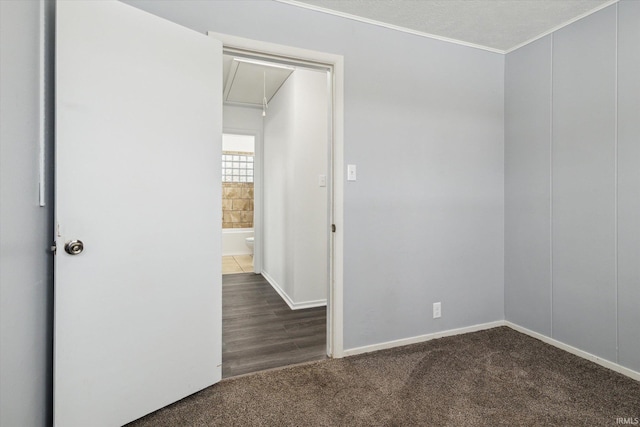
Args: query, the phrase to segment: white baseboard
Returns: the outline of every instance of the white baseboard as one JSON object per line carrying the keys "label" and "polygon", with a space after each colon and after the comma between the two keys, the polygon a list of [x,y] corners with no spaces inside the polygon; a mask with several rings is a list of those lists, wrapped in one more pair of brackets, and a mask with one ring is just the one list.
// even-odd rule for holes
{"label": "white baseboard", "polygon": [[530,336],[558,348],[585,359],[624,375],[636,380],[640,381],[640,373],[615,363],[569,345],[534,331],[528,329],[508,321],[504,321],[505,325],[517,331]]}
{"label": "white baseboard", "polygon": [[454,329],[423,335],[396,340],[360,347],[344,350],[342,355],[348,356],[371,352],[401,346],[419,343],[439,338],[484,330],[506,325],[504,321],[500,320],[461,328]]}
{"label": "white baseboard", "polygon": [[296,310],[310,308],[318,307],[327,305],[327,299],[311,301],[294,302],[289,296],[270,275],[266,272],[262,270],[262,275],[273,288],[283,299],[292,310]]}
{"label": "white baseboard", "polygon": [[619,373],[636,380],[640,381],[640,373],[620,365],[546,336],[505,320],[499,320],[482,324],[423,335],[396,340],[365,346],[344,350],[343,356],[349,356],[418,343],[440,338],[484,330],[502,326],[506,326],[516,331],[532,337],[582,358],[588,360]]}

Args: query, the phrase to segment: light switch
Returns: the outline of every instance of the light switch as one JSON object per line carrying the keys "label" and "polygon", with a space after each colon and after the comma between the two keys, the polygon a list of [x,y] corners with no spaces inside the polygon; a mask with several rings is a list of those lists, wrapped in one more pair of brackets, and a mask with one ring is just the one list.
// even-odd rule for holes
{"label": "light switch", "polygon": [[318,183],[319,187],[326,187],[326,175],[319,175],[318,179]]}
{"label": "light switch", "polygon": [[356,165],[352,164],[349,164],[347,168],[347,181],[356,181]]}

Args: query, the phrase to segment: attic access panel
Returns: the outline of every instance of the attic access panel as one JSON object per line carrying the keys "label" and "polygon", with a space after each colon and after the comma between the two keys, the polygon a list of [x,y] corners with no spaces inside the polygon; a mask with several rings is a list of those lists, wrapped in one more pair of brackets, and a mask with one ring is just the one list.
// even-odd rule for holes
{"label": "attic access panel", "polygon": [[251,59],[239,58],[233,57],[226,81],[224,93],[224,98],[225,102],[248,104],[262,106],[264,96],[268,103],[288,78],[294,71],[293,67],[268,63]]}

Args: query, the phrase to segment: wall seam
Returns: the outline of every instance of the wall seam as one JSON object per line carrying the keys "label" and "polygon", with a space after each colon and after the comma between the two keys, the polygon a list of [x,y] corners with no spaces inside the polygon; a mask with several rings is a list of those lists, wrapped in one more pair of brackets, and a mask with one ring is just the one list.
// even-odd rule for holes
{"label": "wall seam", "polygon": [[553,268],[553,135],[553,86],[554,82],[553,77],[553,58],[554,36],[553,32],[550,36],[550,67],[549,71],[550,75],[550,86],[549,90],[550,102],[550,110],[549,141],[549,217],[550,221],[549,232],[549,243],[550,249],[549,254],[550,294],[550,338],[554,337],[553,331],[554,321],[553,317],[554,307],[553,295],[554,291]]}
{"label": "wall seam", "polygon": [[619,272],[618,247],[619,224],[618,223],[618,193],[619,189],[618,176],[618,125],[619,121],[618,114],[619,92],[618,83],[618,46],[619,24],[619,4],[616,2],[615,9],[616,13],[615,34],[615,48],[614,52],[615,58],[614,65],[615,69],[614,78],[614,95],[615,99],[614,106],[614,194],[614,280],[615,306],[615,316],[616,320],[615,327],[616,331],[615,338],[616,362],[619,362],[619,315],[618,310],[619,306],[618,279]]}
{"label": "wall seam", "polygon": [[503,61],[503,109],[502,113],[503,117],[502,125],[503,129],[503,158],[502,165],[503,183],[502,187],[503,207],[503,250],[502,257],[503,261],[502,272],[502,279],[503,288],[502,292],[503,300],[503,319],[507,320],[507,259],[506,255],[507,241],[507,172],[506,164],[507,152],[507,130],[506,126],[507,104],[507,55],[505,54]]}

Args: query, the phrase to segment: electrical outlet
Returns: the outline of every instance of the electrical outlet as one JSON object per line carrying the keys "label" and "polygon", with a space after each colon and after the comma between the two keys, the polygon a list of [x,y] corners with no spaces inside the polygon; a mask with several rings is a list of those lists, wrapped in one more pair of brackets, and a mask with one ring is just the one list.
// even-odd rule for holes
{"label": "electrical outlet", "polygon": [[441,316],[441,302],[435,302],[437,303],[433,303],[433,318],[440,318]]}

